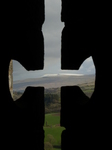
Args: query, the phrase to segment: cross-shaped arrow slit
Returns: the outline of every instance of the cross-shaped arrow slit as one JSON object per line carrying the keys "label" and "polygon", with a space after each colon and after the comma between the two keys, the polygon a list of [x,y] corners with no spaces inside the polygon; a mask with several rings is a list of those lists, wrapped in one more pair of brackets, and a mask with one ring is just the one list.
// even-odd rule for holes
{"label": "cross-shaped arrow slit", "polygon": [[[61,73],[58,72],[57,74],[44,74],[44,70],[32,71],[25,71],[27,70],[23,67],[22,67],[20,63],[16,61],[11,61],[9,68],[9,88],[12,96],[14,100],[16,100],[21,97],[25,90],[27,86],[36,87],[45,87],[46,90],[51,89],[60,89],[60,87],[65,86],[73,86],[78,85],[82,90],[88,97],[92,97],[91,96],[94,90],[95,84],[95,76],[94,74],[88,75],[90,74],[86,75],[80,73],[81,71],[79,70],[86,70],[87,68],[83,68],[86,66],[90,67],[89,65],[91,62],[91,67],[94,67],[92,60],[90,58],[86,60],[85,60],[78,71],[73,72],[73,73],[66,71],[61,71]],[[15,62],[18,69],[18,71],[14,64]],[[88,70],[89,71],[90,68],[88,68]],[[41,74],[39,73],[40,71],[41,73]]]}

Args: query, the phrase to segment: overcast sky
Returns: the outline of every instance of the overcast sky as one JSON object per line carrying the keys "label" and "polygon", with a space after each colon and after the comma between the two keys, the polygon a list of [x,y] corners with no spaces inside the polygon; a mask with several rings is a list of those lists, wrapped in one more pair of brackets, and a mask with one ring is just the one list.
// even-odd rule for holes
{"label": "overcast sky", "polygon": [[84,62],[81,66],[79,71],[70,71],[61,70],[61,33],[64,26],[60,19],[61,18],[60,13],[61,15],[61,0],[46,0],[45,3],[45,21],[43,27],[44,43],[45,47],[44,66],[44,70],[33,71],[27,72],[17,61],[13,61],[13,80],[19,80],[29,78],[35,78],[40,77],[46,74],[55,74],[64,73],[81,74],[91,74],[95,73],[95,70],[93,62],[91,57],[90,57],[84,61]]}

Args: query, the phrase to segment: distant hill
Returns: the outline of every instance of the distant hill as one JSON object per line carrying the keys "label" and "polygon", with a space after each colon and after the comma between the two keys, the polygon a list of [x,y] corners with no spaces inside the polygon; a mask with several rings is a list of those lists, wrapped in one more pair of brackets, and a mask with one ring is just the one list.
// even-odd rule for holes
{"label": "distant hill", "polygon": [[95,75],[83,75],[79,76],[73,75],[75,76],[71,75],[58,75],[56,76],[44,76],[40,78],[28,79],[18,81],[14,81],[13,84],[13,89],[14,91],[23,92],[27,86],[40,87],[45,87],[47,89],[52,88],[50,89],[57,88],[63,86],[70,86],[83,84],[90,83],[94,83],[95,79]]}
{"label": "distant hill", "polygon": [[[44,93],[45,107],[45,113],[48,113],[59,112],[61,108],[61,102],[60,104],[61,100],[61,90],[60,92],[61,88],[59,87],[55,88],[49,87],[51,88],[46,88]],[[80,80],[80,84],[77,85],[82,89],[82,90],[88,97],[92,97],[91,96],[94,90],[94,84],[93,79],[89,78],[88,82],[83,83],[82,84]],[[23,93],[19,91],[14,91],[13,94],[13,99],[15,100],[19,99],[22,95]],[[85,103],[88,101],[83,101],[83,103]]]}

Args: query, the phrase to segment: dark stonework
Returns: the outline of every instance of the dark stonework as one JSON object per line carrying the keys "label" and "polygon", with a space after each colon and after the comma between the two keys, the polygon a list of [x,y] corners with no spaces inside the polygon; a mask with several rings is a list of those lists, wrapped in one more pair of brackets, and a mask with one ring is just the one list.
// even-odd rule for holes
{"label": "dark stonework", "polygon": [[14,59],[21,63],[27,70],[36,70],[43,69],[44,65],[44,42],[42,30],[42,26],[44,22],[44,0],[24,0],[20,1],[8,1],[3,7],[4,16],[2,24],[4,24],[3,31],[3,39],[4,41],[2,57],[3,58],[2,77],[3,81],[2,84],[3,94],[1,100],[1,106],[2,110],[1,117],[1,149],[24,150],[30,149],[31,150],[44,150],[44,132],[43,128],[44,122],[44,87],[38,87],[35,88],[31,87],[27,87],[24,94],[21,98],[14,102],[11,96],[9,89],[9,83],[8,79],[9,69],[9,64],[11,59]]}
{"label": "dark stonework", "polygon": [[[110,133],[111,125],[110,120],[111,108],[109,107],[110,101],[109,95],[110,91],[108,87],[107,78],[106,70],[110,65],[109,60],[109,41],[108,34],[110,31],[109,12],[108,14],[109,7],[107,4],[97,2],[97,3],[81,1],[73,2],[75,1],[62,0],[62,5],[61,20],[66,24],[62,32],[62,36],[61,59],[61,69],[74,70],[79,69],[84,60],[91,56],[92,56],[93,60],[96,70],[96,74],[95,87],[94,92],[91,98],[87,98],[83,93],[80,88],[76,87],[77,86],[71,87],[62,87],[61,90],[61,125],[67,129],[62,133],[62,150],[75,149],[83,149],[81,148],[90,149],[96,149],[96,147],[103,148],[107,148],[110,144],[110,140],[108,134]],[[82,104],[86,99],[87,103]]]}
{"label": "dark stonework", "polygon": [[[110,4],[94,2],[85,3],[85,1],[75,2],[74,1],[62,0],[62,6],[61,19],[65,24],[62,34],[61,61],[61,69],[73,70],[78,69],[87,57],[92,56],[96,70],[95,90],[91,98],[86,97],[79,87],[75,86],[71,87],[61,87],[61,125],[65,127],[65,130],[62,134],[62,150],[77,149],[107,149],[111,148],[111,126],[112,128],[111,119],[111,79],[110,73],[111,67],[110,51],[111,49],[110,41],[111,33],[111,18],[109,10]],[[23,0],[21,1],[9,1],[2,5],[3,10],[3,14],[1,18],[2,30],[3,34],[2,34],[1,63],[1,78],[3,82],[1,84],[1,127],[1,149],[21,150],[25,150],[29,149],[34,150],[44,150],[44,133],[43,129],[44,121],[44,87],[27,87],[27,88],[23,96],[15,102],[13,100],[10,93],[9,88],[8,73],[10,60],[14,59],[18,61],[28,70],[36,70],[43,69],[44,65],[44,42],[42,30],[42,26],[44,22],[44,0]],[[82,103],[84,99],[87,103]]]}

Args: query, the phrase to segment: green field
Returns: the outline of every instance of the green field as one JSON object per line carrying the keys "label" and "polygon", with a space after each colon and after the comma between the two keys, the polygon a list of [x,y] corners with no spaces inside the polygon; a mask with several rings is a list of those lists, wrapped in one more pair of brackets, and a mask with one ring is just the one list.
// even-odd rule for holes
{"label": "green field", "polygon": [[[45,144],[46,142],[48,147],[50,144],[51,144],[53,148],[50,149],[53,150],[61,150],[61,134],[64,129],[63,127],[60,127],[60,114],[58,113],[53,113],[51,114],[46,114],[45,117],[45,123],[44,127],[45,133]],[[47,150],[47,149],[48,148],[44,149]]]}
{"label": "green field", "polygon": [[[61,108],[61,93],[60,88],[50,88],[45,90],[44,100],[45,104],[45,122],[44,126],[45,136],[45,145],[44,143],[45,150],[61,150],[61,135],[62,131],[66,128],[60,127],[60,116],[59,112]],[[78,84],[78,85],[81,89],[89,98],[91,97],[94,90],[94,82],[92,81],[90,82],[86,82],[82,84]],[[22,94],[23,93],[18,92],[14,92],[13,96],[14,100],[19,98]],[[82,102],[85,103],[87,102]]]}

